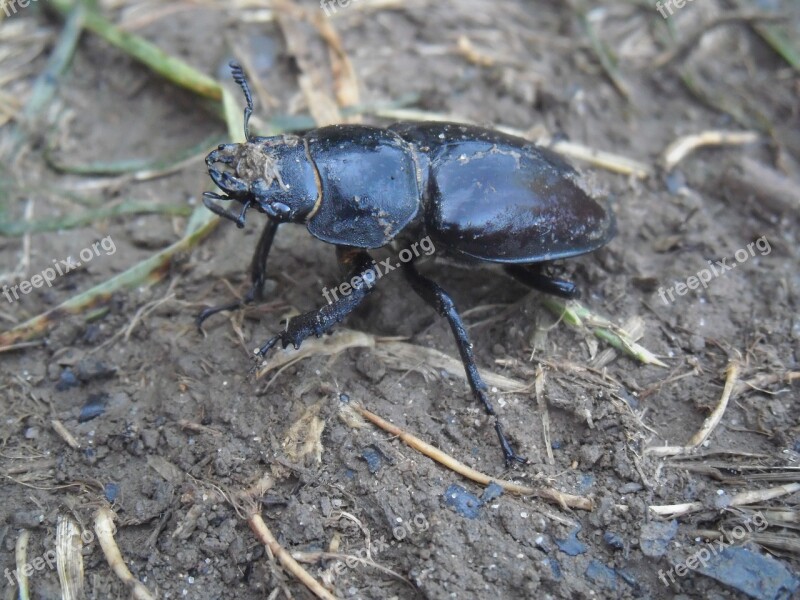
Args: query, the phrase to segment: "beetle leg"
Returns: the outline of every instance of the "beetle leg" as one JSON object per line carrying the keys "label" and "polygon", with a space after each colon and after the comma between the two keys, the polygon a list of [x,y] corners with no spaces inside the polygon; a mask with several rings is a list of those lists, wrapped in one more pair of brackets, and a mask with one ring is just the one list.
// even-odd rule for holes
{"label": "beetle leg", "polygon": [[526,464],[528,460],[517,455],[505,437],[500,419],[496,414],[487,394],[487,387],[480,375],[475,362],[472,346],[465,327],[452,299],[446,291],[437,284],[419,273],[413,263],[409,262],[403,265],[404,274],[417,294],[421,296],[427,303],[436,309],[439,314],[448,320],[456,341],[457,345],[466,373],[468,381],[474,395],[484,407],[486,413],[495,418],[495,429],[502,448],[507,466],[515,462]]}
{"label": "beetle leg", "polygon": [[319,337],[326,333],[345,318],[358,307],[367,295],[373,290],[378,277],[376,263],[366,251],[343,246],[337,246],[337,257],[341,265],[350,268],[349,280],[350,292],[340,296],[336,295],[334,300],[317,310],[298,315],[289,319],[285,330],[274,336],[254,351],[257,357],[262,357],[279,342],[285,349],[290,343],[297,349],[304,340],[312,335]]}
{"label": "beetle leg", "polygon": [[511,277],[528,286],[539,291],[566,299],[576,299],[580,297],[580,291],[573,282],[550,277],[540,272],[540,265],[506,265],[505,270]]}
{"label": "beetle leg", "polygon": [[266,280],[266,263],[279,223],[268,219],[259,239],[253,256],[250,269],[251,273],[251,286],[242,300],[238,300],[225,304],[204,309],[195,319],[199,329],[207,318],[219,312],[236,310],[255,301],[263,301],[263,290]]}

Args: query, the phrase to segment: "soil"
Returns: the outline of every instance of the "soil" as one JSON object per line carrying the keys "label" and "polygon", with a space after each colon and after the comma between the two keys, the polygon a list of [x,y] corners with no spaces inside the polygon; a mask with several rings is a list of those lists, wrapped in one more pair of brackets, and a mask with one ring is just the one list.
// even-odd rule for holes
{"label": "soil", "polygon": [[[158,598],[311,598],[311,593],[272,558],[247,525],[238,494],[266,476],[268,491],[250,497],[280,544],[292,552],[357,554],[369,545],[374,566],[315,557],[305,567],[340,598],[739,598],[756,597],[694,570],[665,583],[664,574],[706,545],[698,530],[720,531],[755,510],[798,509],[798,491],[737,510],[728,502],[735,495],[799,481],[748,475],[796,465],[800,454],[797,371],[800,358],[798,74],[747,23],[733,18],[712,28],[707,25],[735,13],[731,4],[714,1],[688,3],[665,20],[649,3],[611,2],[595,6],[581,20],[578,2],[403,1],[378,9],[365,1],[338,7],[332,23],[358,77],[362,103],[381,105],[415,93],[414,109],[552,135],[641,161],[653,170],[645,180],[573,161],[608,193],[620,231],[604,249],[555,265],[555,272],[579,284],[583,305],[619,324],[637,316],[643,325],[641,343],[668,366],[643,365],[551,317],[535,294],[495,271],[431,263],[423,269],[453,295],[467,322],[479,368],[529,383],[525,391],[491,393],[510,440],[531,463],[506,470],[492,424],[469,393],[461,371],[396,365],[374,346],[313,355],[256,381],[250,374],[252,348],[280,330],[282,317],[322,306],[321,288],[338,284],[334,249],[297,226],[282,226],[269,260],[266,303],[208,321],[201,336],[192,323],[197,311],[244,293],[262,216],[254,213],[243,231],[224,221],[197,248],[174,261],[162,281],[118,292],[98,309],[60,318],[37,343],[1,353],[0,568],[14,570],[14,547],[22,530],[30,531],[29,561],[53,549],[58,515],[69,515],[85,530],[84,563],[87,598],[126,598],[130,593],[109,567],[93,531],[94,513],[105,503],[116,513],[116,540],[129,570]],[[84,211],[79,198],[107,205],[133,199],[195,208],[212,184],[200,159],[157,179],[100,178],[58,173],[47,165],[45,147],[69,164],[172,156],[226,129],[197,96],[177,88],[93,34],[85,33],[51,104],[5,164],[3,222],[64,217]],[[102,3],[105,16],[228,85],[227,61],[242,56],[274,104],[255,94],[260,119],[309,111],[297,82],[298,66],[278,25],[235,3],[176,3],[173,9],[133,2]],[[0,239],[5,284],[17,284],[105,238],[89,262],[12,302],[0,301],[4,330],[117,275],[181,238],[186,215],[148,214],[95,220],[92,225]],[[386,274],[377,290],[343,327],[458,355],[448,326],[395,274]],[[355,426],[341,415],[348,398],[489,476],[592,498],[594,511],[572,510],[535,497],[504,493],[476,506],[452,507],[453,483],[478,497],[486,491],[371,425]],[[24,35],[30,70],[6,86],[22,106],[64,24],[33,3],[2,24],[7,34]],[[710,438],[690,457],[658,457],[646,447],[687,444],[720,400],[730,360],[740,365],[737,381],[763,381],[763,386],[739,386]],[[756,131],[757,142],[696,149],[667,174],[658,165],[665,148],[678,137],[709,130]],[[773,556],[795,574],[800,570],[795,525],[770,521],[768,532],[794,542],[778,549],[749,536],[736,545]],[[60,598],[57,570],[46,566],[31,573],[31,598]],[[784,197],[747,182],[748,164],[790,184]],[[675,286],[724,258],[736,267],[691,290]],[[301,439],[323,421],[320,446],[297,450],[285,439],[299,419]],[[774,9],[797,33],[800,5],[774,0],[747,9]],[[648,507],[691,502],[704,506],[676,520],[658,518]],[[592,48],[593,38],[615,54],[614,83]],[[659,69],[656,60],[701,30],[707,32]],[[52,424],[59,421],[80,446],[72,449]],[[532,388],[538,366],[544,377],[540,402]],[[544,438],[543,405],[549,418],[550,464]],[[15,587],[3,577],[3,598],[16,597]],[[710,97],[690,91],[687,72]],[[388,120],[366,115],[363,122],[386,126]]]}

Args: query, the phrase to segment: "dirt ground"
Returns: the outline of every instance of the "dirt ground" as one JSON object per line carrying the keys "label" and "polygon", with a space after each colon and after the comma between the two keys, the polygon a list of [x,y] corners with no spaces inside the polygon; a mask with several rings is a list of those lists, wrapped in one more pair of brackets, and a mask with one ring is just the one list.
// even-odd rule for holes
{"label": "dirt ground", "polygon": [[[800,77],[766,40],[774,22],[796,43],[800,36],[800,5],[793,1],[691,2],[664,18],[650,2],[408,1],[332,3],[319,20],[341,37],[341,54],[285,2],[126,2],[100,2],[105,18],[220,81],[242,102],[226,66],[236,56],[254,81],[257,130],[341,104],[345,94],[336,84],[356,81],[362,122],[388,126],[396,106],[568,141],[637,161],[649,171],[644,177],[572,159],[611,199],[620,232],[604,249],[554,265],[554,271],[580,285],[583,306],[619,325],[636,321],[641,343],[667,366],[646,365],[552,316],[535,294],[495,271],[431,263],[423,269],[453,295],[467,322],[480,370],[525,383],[524,389],[492,384],[492,396],[512,443],[531,463],[506,470],[490,419],[473,400],[459,367],[443,368],[422,347],[458,358],[448,324],[413,294],[401,275],[387,274],[365,305],[341,327],[343,337],[309,342],[309,356],[254,380],[251,349],[279,330],[283,316],[323,305],[320,289],[338,284],[334,250],[297,226],[281,227],[269,261],[265,304],[208,320],[202,336],[192,324],[197,311],[244,293],[263,215],[252,213],[244,231],[226,221],[150,279],[122,289],[77,315],[59,315],[43,334],[1,349],[0,558],[4,599],[20,598],[13,569],[29,564],[30,598],[62,598],[53,557],[59,521],[81,529],[86,598],[128,598],[131,593],[110,568],[98,541],[94,519],[107,507],[114,512],[117,545],[132,575],[156,598],[312,598],[311,592],[272,557],[248,526],[247,514],[259,514],[280,543],[338,598],[799,598],[800,395],[800,227]],[[4,157],[0,211],[3,285],[16,285],[95,244],[80,267],[16,299],[0,298],[0,330],[7,330],[138,264],[182,238],[204,191],[212,190],[198,147],[193,160],[151,178],[142,169],[106,177],[59,172],[51,164],[174,158],[213,136],[230,138],[212,103],[174,85],[88,30],[47,105],[27,122],[22,112],[65,23],[40,0],[0,24]],[[592,499],[593,511],[561,506],[539,496],[504,493],[475,502],[486,490],[347,411],[357,403],[488,476]],[[133,201],[174,208],[100,218],[74,227],[20,234],[11,225],[75,216]],[[677,138],[716,130],[754,134],[691,151],[674,165],[664,152]],[[731,569],[684,566],[721,535],[740,551]],[[686,447],[725,397],[729,399],[718,425],[690,451],[654,447]],[[391,351],[394,336],[419,348],[403,360]],[[363,340],[331,354],[333,340]],[[23,536],[29,536],[26,559],[14,559]],[[369,564],[336,555],[367,555]]]}

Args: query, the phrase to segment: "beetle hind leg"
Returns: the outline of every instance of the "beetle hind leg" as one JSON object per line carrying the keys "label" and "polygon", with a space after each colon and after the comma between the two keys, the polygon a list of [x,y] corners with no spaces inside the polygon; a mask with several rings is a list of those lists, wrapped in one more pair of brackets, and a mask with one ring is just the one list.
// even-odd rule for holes
{"label": "beetle hind leg", "polygon": [[483,406],[486,413],[495,419],[495,430],[502,448],[507,466],[515,462],[526,464],[528,460],[516,454],[505,436],[501,422],[490,401],[487,392],[487,387],[480,375],[475,362],[472,346],[462,320],[449,294],[435,282],[421,275],[413,264],[409,262],[403,265],[404,274],[415,291],[421,297],[441,315],[447,319],[453,332],[470,387],[474,395]]}
{"label": "beetle hind leg", "polygon": [[505,266],[505,272],[518,281],[529,287],[545,293],[567,299],[578,299],[580,296],[580,291],[575,284],[569,281],[551,277],[546,275],[541,272],[541,265],[518,265],[514,264]]}

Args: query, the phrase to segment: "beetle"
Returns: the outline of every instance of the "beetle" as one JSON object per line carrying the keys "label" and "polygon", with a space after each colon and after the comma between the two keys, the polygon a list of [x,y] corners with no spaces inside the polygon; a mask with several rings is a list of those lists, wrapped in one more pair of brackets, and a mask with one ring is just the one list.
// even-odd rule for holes
{"label": "beetle", "polygon": [[[245,143],[222,144],[205,157],[209,175],[223,193],[204,192],[204,205],[214,213],[243,227],[249,208],[266,215],[267,222],[255,249],[250,269],[252,285],[243,300],[203,310],[197,318],[198,327],[209,315],[263,299],[267,256],[280,223],[303,223],[313,237],[335,246],[338,260],[353,284],[351,292],[313,311],[290,318],[285,329],[253,351],[260,358],[278,344],[297,347],[311,335],[321,336],[356,309],[375,286],[380,273],[368,250],[430,236],[438,253],[465,263],[500,263],[511,277],[530,287],[568,299],[580,296],[574,283],[548,276],[540,268],[547,262],[591,252],[606,244],[616,233],[616,220],[608,204],[595,198],[584,186],[578,172],[554,152],[517,137],[485,128],[449,122],[399,122],[385,128],[351,124],[326,126],[301,135],[251,136],[248,126],[254,107],[247,80],[239,64],[231,62],[232,74],[245,96],[244,123]],[[440,285],[420,273],[412,260],[399,266],[413,290],[450,323],[471,390],[493,422],[507,465],[528,462],[513,450],[487,394],[487,387],[479,373],[467,331],[451,297]],[[242,205],[238,214],[223,208],[217,201],[233,201]]]}

